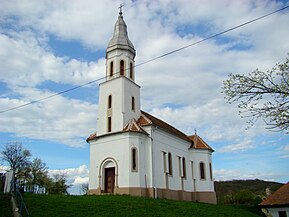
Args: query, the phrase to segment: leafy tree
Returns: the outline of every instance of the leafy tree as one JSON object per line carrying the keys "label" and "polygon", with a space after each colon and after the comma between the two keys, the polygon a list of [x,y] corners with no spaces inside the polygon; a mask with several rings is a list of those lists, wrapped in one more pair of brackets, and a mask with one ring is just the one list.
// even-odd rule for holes
{"label": "leafy tree", "polygon": [[22,143],[14,142],[16,143],[6,144],[3,149],[0,153],[0,158],[8,163],[10,167],[13,171],[14,183],[13,187],[16,189],[16,182],[20,190],[27,191],[34,193],[39,193],[60,194],[68,194],[67,190],[70,186],[66,184],[67,178],[65,174],[54,174],[51,179],[48,175],[48,169],[45,164],[40,158],[36,158],[31,162],[30,160],[31,154],[29,150],[23,148]]}
{"label": "leafy tree", "polygon": [[289,59],[287,58],[284,64],[278,64],[270,70],[263,72],[257,69],[247,75],[242,74],[230,74],[228,79],[224,81],[223,90],[226,96],[225,98],[229,103],[238,102],[239,111],[242,117],[250,117],[248,122],[252,125],[259,119],[263,119],[267,125],[269,129],[273,129],[277,131],[289,132]]}
{"label": "leafy tree", "polygon": [[33,193],[44,193],[45,191],[44,187],[45,183],[46,178],[47,180],[48,173],[46,165],[41,159],[37,158],[35,158],[31,164],[29,172],[29,175],[27,175],[27,190]]}
{"label": "leafy tree", "polygon": [[0,153],[1,155],[1,159],[7,162],[12,170],[13,170],[14,184],[14,189],[16,188],[16,184],[17,180],[21,178],[26,172],[30,165],[30,161],[29,160],[31,156],[31,154],[29,150],[23,148],[22,144],[17,142],[9,144],[6,144],[3,149]]}
{"label": "leafy tree", "polygon": [[68,194],[67,190],[70,186],[66,184],[67,180],[67,178],[65,174],[60,173],[58,174],[54,174],[52,178],[47,178],[45,181],[45,187],[48,194]]}

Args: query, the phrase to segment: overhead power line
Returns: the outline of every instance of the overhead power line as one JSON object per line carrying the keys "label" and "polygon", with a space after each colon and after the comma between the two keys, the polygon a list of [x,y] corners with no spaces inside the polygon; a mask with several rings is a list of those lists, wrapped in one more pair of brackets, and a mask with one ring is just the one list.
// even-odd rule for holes
{"label": "overhead power line", "polygon": [[84,86],[86,86],[93,83],[101,80],[105,78],[106,77],[102,77],[102,78],[97,79],[86,83],[69,89],[67,89],[63,91],[50,95],[46,97],[41,98],[27,103],[14,107],[1,111],[0,112],[1,113],[3,113],[17,109],[33,104],[55,97],[59,95],[61,95],[68,92],[78,89]]}
{"label": "overhead power line", "polygon": [[288,8],[289,8],[289,4],[288,6],[284,7],[269,13],[259,17],[246,22],[236,26],[228,29],[219,33],[213,35],[198,41],[187,45],[182,47],[166,53],[156,57],[149,60],[136,65],[136,67],[139,66],[143,65],[156,60],[172,54],[180,51],[185,49],[203,42],[208,40],[226,33],[232,31],[236,29],[254,22],[269,16],[279,12]]}
{"label": "overhead power line", "polygon": [[[135,67],[138,67],[162,58],[175,53],[206,41],[234,30],[262,19],[289,8],[289,5],[288,5],[272,12],[271,12],[259,17],[243,23],[236,26],[228,29],[226,30],[210,36],[198,41],[179,48],[155,57],[141,63],[135,65]],[[99,81],[104,79],[107,77],[105,76],[98,79],[93,80],[84,84],[59,92],[46,97],[42,98],[14,107],[4,110],[0,111],[0,114],[3,113],[18,109],[33,104],[49,99],[80,88]],[[129,70],[129,68],[128,67],[125,71]],[[119,72],[115,73],[118,74]]]}

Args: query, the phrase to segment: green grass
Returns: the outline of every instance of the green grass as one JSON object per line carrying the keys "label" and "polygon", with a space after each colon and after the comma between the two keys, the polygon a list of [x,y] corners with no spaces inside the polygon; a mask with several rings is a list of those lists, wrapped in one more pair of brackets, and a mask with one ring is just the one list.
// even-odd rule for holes
{"label": "green grass", "polygon": [[12,217],[13,215],[12,211],[11,196],[10,194],[6,194],[0,193],[0,217]]}
{"label": "green grass", "polygon": [[56,216],[60,217],[69,216],[75,216],[79,217],[83,216],[87,217],[92,216],[170,216],[213,217],[251,217],[263,216],[261,212],[258,208],[254,207],[223,205],[212,205],[208,204],[179,201],[175,201],[162,199],[154,199],[138,197],[112,195],[98,196],[75,196],[53,195],[42,195],[24,194],[24,199],[31,217],[39,216],[44,217]]}

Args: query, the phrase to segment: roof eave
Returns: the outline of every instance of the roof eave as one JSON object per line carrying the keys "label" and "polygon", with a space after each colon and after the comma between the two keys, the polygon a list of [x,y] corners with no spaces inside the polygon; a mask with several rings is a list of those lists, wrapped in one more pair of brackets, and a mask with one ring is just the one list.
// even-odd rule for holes
{"label": "roof eave", "polygon": [[258,207],[265,208],[272,208],[285,207],[289,207],[289,204],[278,204],[264,205],[260,205],[259,203]]}
{"label": "roof eave", "polygon": [[86,141],[88,143],[92,142],[90,141],[95,141],[99,139],[99,138],[103,138],[108,136],[120,134],[129,133],[134,133],[143,134],[147,136],[150,135],[146,132],[138,131],[119,131],[117,132],[116,132],[105,134],[91,138],[92,139],[87,138]]}

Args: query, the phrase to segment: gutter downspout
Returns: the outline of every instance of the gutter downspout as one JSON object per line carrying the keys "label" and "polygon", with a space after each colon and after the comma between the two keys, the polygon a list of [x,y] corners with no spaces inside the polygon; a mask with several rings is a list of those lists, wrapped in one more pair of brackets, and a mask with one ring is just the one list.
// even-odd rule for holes
{"label": "gutter downspout", "polygon": [[150,136],[151,140],[151,163],[152,161],[151,166],[152,166],[151,170],[152,174],[151,173],[152,178],[152,182],[153,194],[153,198],[157,198],[157,190],[154,185],[155,180],[154,173],[154,157],[153,152],[154,154],[153,149],[153,126],[151,129],[151,138]]}

